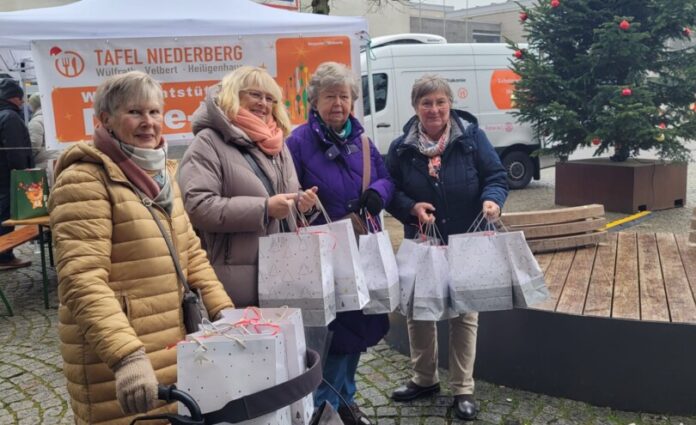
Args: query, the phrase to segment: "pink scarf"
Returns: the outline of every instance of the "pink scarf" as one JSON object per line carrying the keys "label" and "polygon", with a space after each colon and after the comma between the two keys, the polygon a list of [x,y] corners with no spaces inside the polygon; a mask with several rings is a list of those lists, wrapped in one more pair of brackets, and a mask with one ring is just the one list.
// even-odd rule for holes
{"label": "pink scarf", "polygon": [[[107,155],[110,159],[114,161],[124,173],[129,181],[152,200],[156,199],[161,189],[159,185],[141,168],[131,159],[127,155],[119,146],[119,142],[102,126],[95,127],[94,140],[94,146],[100,151]],[[157,148],[162,147],[165,139],[162,138]]]}
{"label": "pink scarf", "polygon": [[283,132],[277,125],[275,120],[272,116],[267,124],[262,119],[245,109],[240,107],[238,113],[231,121],[247,134],[254,143],[265,153],[272,156],[276,155],[281,152],[283,144]]}

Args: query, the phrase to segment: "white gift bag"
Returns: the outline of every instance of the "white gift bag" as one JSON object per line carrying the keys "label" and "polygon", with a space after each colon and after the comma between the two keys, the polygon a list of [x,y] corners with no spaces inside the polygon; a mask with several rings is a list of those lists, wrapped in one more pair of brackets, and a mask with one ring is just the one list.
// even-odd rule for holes
{"label": "white gift bag", "polygon": [[449,267],[447,257],[447,246],[424,245],[426,249],[425,254],[418,263],[414,286],[413,295],[412,319],[417,320],[437,321],[451,318],[457,315],[450,309],[449,290]]}
{"label": "white gift bag", "polygon": [[[266,328],[257,333],[249,333],[238,330],[230,330],[224,335],[209,335],[199,332],[187,336],[187,340],[177,344],[177,387],[193,397],[199,405],[203,414],[218,410],[231,401],[287,381],[288,375],[285,344],[283,335]],[[246,425],[290,425],[290,407],[286,406],[271,413],[240,423]],[[179,414],[188,414],[187,409],[179,404]]]}
{"label": "white gift bag", "polygon": [[359,250],[361,262],[369,292],[370,301],[363,309],[364,314],[377,314],[393,312],[399,304],[400,298],[399,275],[397,263],[388,233],[384,231],[359,236]]}
{"label": "white gift bag", "polygon": [[308,228],[317,231],[325,230],[334,236],[334,245],[331,251],[333,262],[333,270],[335,286],[336,306],[336,312],[361,310],[369,301],[369,294],[360,260],[359,252],[351,219],[345,219],[328,223],[324,225],[312,226]]}
{"label": "white gift bag", "polygon": [[505,241],[506,251],[512,275],[513,303],[514,307],[521,307],[525,308],[543,301],[549,297],[548,289],[545,282],[543,273],[537,261],[529,247],[522,231],[499,233],[499,237]]}
{"label": "white gift bag", "polygon": [[512,283],[511,272],[504,240],[501,233],[485,232],[450,235],[448,245],[450,272],[450,296],[453,309],[459,313],[504,310],[512,309]]}
{"label": "white gift bag", "polygon": [[396,254],[396,259],[399,278],[400,293],[399,310],[404,316],[411,317],[412,315],[414,285],[419,264],[427,251],[427,245],[423,244],[418,241],[404,238]]}
{"label": "white gift bag", "polygon": [[[248,322],[275,324],[280,328],[280,332],[284,338],[287,365],[288,379],[296,378],[307,370],[306,344],[301,310],[294,308],[249,308],[245,309],[226,309],[222,311],[222,319],[214,324],[231,323],[229,324]],[[314,408],[312,393],[294,403],[290,407],[292,425],[309,425]]]}
{"label": "white gift bag", "polygon": [[315,231],[311,228],[302,228],[295,232],[289,233],[279,233],[259,238],[259,302],[261,307],[280,307],[287,306],[301,309],[305,326],[326,326],[334,319],[336,310],[334,288],[334,277],[332,251],[335,238],[324,231]]}

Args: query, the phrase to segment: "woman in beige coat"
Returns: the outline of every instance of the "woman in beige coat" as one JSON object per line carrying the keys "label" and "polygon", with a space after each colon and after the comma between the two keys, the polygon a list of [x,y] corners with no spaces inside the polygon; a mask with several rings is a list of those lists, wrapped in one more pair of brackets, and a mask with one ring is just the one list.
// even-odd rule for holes
{"label": "woman in beige coat", "polygon": [[285,230],[294,201],[301,212],[309,212],[316,201],[316,187],[301,192],[291,156],[284,142],[290,130],[290,122],[285,107],[280,103],[282,90],[263,68],[244,66],[227,75],[218,86],[210,90],[204,102],[194,114],[193,123],[194,141],[182,159],[179,171],[179,180],[184,196],[185,207],[202,241],[212,265],[226,289],[238,307],[258,306],[258,238],[262,236]]}
{"label": "woman in beige coat", "polygon": [[136,412],[160,413],[177,411],[174,404],[164,405],[156,400],[158,383],[171,384],[176,382],[176,349],[169,349],[185,336],[181,306],[183,287],[177,276],[167,244],[145,203],[152,202],[161,221],[171,237],[181,266],[190,286],[200,290],[205,306],[212,318],[233,305],[213,271],[185,213],[179,189],[173,177],[174,165],[166,161],[166,146],[161,136],[163,97],[160,85],[143,72],[130,72],[107,79],[97,89],[94,108],[101,124],[95,131],[93,144],[81,143],[69,148],[60,158],[56,167],[56,182],[49,201],[51,223],[57,261],[61,352],[72,406],[77,424],[129,424]]}

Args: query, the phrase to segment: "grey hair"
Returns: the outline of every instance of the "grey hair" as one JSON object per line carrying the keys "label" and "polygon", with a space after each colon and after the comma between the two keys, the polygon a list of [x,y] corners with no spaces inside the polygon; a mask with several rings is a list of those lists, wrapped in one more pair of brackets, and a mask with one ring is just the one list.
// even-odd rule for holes
{"label": "grey hair", "polygon": [[31,107],[33,111],[36,111],[41,108],[41,99],[39,93],[35,93],[31,95],[27,101],[27,102]]}
{"label": "grey hair", "polygon": [[115,114],[120,107],[129,103],[154,100],[162,107],[164,103],[164,96],[161,85],[149,75],[140,71],[131,71],[129,72],[112,76],[103,81],[98,87],[95,94],[93,107],[97,117],[100,117],[102,113]]}
{"label": "grey hair", "polygon": [[411,97],[412,107],[416,108],[421,98],[436,92],[443,92],[448,98],[451,105],[453,102],[453,94],[449,83],[443,78],[437,75],[431,74],[426,74],[415,81],[412,88]]}
{"label": "grey hair", "polygon": [[353,102],[358,99],[359,93],[359,88],[357,80],[350,68],[343,64],[335,62],[323,62],[316,70],[310,79],[307,89],[308,99],[309,103],[316,108],[316,102],[322,90],[335,87],[348,85],[351,92]]}

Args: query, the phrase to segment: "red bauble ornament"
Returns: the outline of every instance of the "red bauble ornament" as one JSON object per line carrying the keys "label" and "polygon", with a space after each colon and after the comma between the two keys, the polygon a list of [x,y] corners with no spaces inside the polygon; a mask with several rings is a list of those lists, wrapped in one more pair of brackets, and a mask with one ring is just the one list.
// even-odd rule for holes
{"label": "red bauble ornament", "polygon": [[621,96],[627,97],[632,95],[632,90],[629,88],[624,88],[621,92]]}
{"label": "red bauble ornament", "polygon": [[517,59],[521,59],[523,57],[523,53],[522,50],[516,50],[513,54]]}
{"label": "red bauble ornament", "polygon": [[666,128],[666,124],[663,122],[658,125],[658,126],[660,129],[664,129]]}
{"label": "red bauble ornament", "polygon": [[519,15],[519,17],[520,21],[524,22],[525,21],[528,19],[528,14],[525,12],[521,12]]}
{"label": "red bauble ornament", "polygon": [[552,0],[550,3],[551,7],[554,8],[558,8],[556,7],[560,6],[560,1],[558,0]]}
{"label": "red bauble ornament", "polygon": [[625,19],[620,22],[619,27],[622,30],[628,30],[630,27],[630,23],[626,20]]}
{"label": "red bauble ornament", "polygon": [[601,139],[597,137],[596,137],[591,140],[591,141],[593,145],[600,145],[601,143]]}
{"label": "red bauble ornament", "polygon": [[690,38],[691,32],[690,28],[686,27],[684,27],[682,31],[683,35]]}

